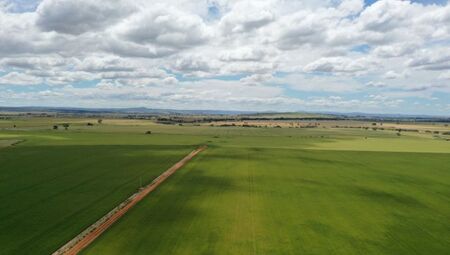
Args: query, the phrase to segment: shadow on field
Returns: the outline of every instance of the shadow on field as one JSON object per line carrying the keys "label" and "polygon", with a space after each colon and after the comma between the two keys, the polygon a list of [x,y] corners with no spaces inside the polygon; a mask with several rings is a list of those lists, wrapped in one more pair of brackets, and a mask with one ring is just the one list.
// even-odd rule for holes
{"label": "shadow on field", "polygon": [[[103,235],[91,246],[87,248],[85,254],[100,254],[111,247],[115,250],[131,254],[147,254],[151,248],[151,254],[170,254],[178,248],[176,244],[180,242],[179,238],[184,238],[182,243],[190,241],[184,239],[190,239],[194,242],[205,239],[214,238],[221,240],[219,236],[213,237],[216,233],[209,228],[208,221],[214,222],[221,219],[214,217],[220,208],[220,197],[229,192],[233,192],[239,189],[229,178],[207,174],[205,169],[196,165],[194,159],[193,164],[181,169],[129,212],[107,232]],[[200,219],[204,220],[205,224],[195,224]],[[167,245],[168,242],[174,245]]]}
{"label": "shadow on field", "polygon": [[410,207],[418,208],[419,207],[426,208],[427,206],[416,199],[412,197],[400,194],[396,194],[383,191],[379,190],[372,189],[365,187],[352,186],[352,188],[357,195],[367,198],[370,201],[374,201],[382,203],[391,203],[404,205]]}
{"label": "shadow on field", "polygon": [[359,152],[347,151],[320,151],[320,153],[314,150],[303,149],[299,148],[279,148],[275,149],[271,148],[266,148],[248,147],[250,148],[237,149],[233,151],[227,150],[226,152],[210,154],[206,160],[256,160],[260,161],[265,158],[280,157],[285,161],[288,162],[292,160],[299,160],[306,165],[325,164],[334,166],[336,165],[352,167],[357,166],[365,167],[367,165],[356,161],[349,160],[353,157],[348,155],[354,154],[354,157],[358,157]]}

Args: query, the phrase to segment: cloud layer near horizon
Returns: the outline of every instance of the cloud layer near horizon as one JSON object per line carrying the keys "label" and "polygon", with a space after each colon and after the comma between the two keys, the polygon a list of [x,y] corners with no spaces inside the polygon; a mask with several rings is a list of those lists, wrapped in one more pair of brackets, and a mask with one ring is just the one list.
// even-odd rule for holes
{"label": "cloud layer near horizon", "polygon": [[450,114],[450,5],[393,0],[382,0],[367,6],[362,0],[324,1],[269,0],[253,1],[231,0],[177,1],[111,0],[107,1],[69,0],[17,1],[0,0],[0,105],[27,105],[101,107],[142,106],[159,108],[259,110],[318,110]]}

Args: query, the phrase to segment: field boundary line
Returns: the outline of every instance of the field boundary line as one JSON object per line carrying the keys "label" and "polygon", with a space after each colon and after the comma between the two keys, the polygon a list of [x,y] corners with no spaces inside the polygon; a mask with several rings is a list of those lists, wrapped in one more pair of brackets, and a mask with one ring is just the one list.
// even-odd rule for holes
{"label": "field boundary line", "polygon": [[186,164],[199,153],[207,148],[207,146],[201,146],[190,153],[156,178],[149,184],[132,195],[90,226],[83,231],[52,254],[53,255],[73,255],[77,254],[91,243],[119,219],[135,205],[144,198],[151,192],[154,190],[170,176]]}

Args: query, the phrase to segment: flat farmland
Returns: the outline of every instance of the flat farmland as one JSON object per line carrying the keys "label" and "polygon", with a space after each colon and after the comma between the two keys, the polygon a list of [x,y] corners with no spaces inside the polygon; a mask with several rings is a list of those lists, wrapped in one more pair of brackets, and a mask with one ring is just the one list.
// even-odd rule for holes
{"label": "flat farmland", "polygon": [[[82,139],[83,134],[74,137],[66,134],[55,135],[50,133],[24,134],[15,134],[25,141],[21,145],[0,149],[0,195],[2,203],[0,208],[0,245],[2,254],[50,254],[106,213],[138,189],[141,184],[148,183],[173,164],[182,158],[194,147],[183,145],[169,145],[165,146],[148,144],[132,145],[115,145],[127,140],[127,136],[116,134],[114,138],[98,136],[89,142]],[[97,144],[105,138],[110,138],[107,145]]]}
{"label": "flat farmland", "polygon": [[[450,247],[450,229],[448,224],[450,217],[450,156],[446,153],[389,152],[286,149],[269,148],[271,138],[266,138],[267,148],[211,147],[177,174],[150,198],[146,199],[89,247],[83,254],[396,254],[447,254]],[[402,146],[398,145],[396,150],[401,150]],[[394,145],[397,140],[390,140]]]}
{"label": "flat farmland", "polygon": [[[86,254],[406,254],[446,254],[450,247],[450,229],[447,224],[450,220],[450,141],[429,133],[403,133],[399,137],[395,131],[336,128],[262,128],[161,125],[151,121],[137,120],[106,119],[98,126],[93,119],[38,119],[0,121],[0,194],[2,201],[0,212],[0,244],[3,254],[49,254],[64,244],[144,185],[148,183],[199,145],[207,144],[208,148],[168,179],[82,252]],[[51,130],[54,123],[70,122],[69,129]],[[88,127],[87,122],[96,124]]]}

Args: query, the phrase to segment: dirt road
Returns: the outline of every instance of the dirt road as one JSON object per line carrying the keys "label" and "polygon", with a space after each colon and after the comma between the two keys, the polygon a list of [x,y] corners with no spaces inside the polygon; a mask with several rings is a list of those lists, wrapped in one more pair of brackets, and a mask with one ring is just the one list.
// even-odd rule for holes
{"label": "dirt road", "polygon": [[68,255],[72,255],[77,254],[91,243],[120,218],[135,205],[156,188],[170,176],[187,163],[195,156],[207,147],[203,146],[193,151],[180,161],[167,170],[159,176],[151,183],[130,197],[112,210],[77,236],[52,254],[53,255],[59,255],[63,254]]}

